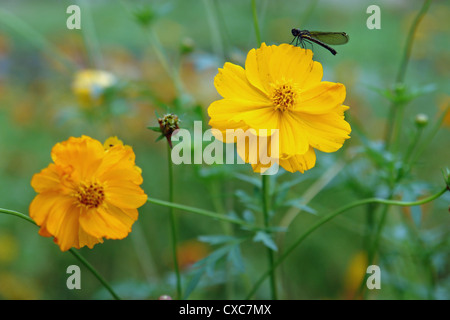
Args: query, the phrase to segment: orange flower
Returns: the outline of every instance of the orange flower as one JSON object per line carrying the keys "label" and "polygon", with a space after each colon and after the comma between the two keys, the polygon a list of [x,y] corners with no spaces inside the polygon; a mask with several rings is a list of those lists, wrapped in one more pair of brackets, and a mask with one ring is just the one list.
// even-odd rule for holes
{"label": "orange flower", "polygon": [[189,240],[179,245],[177,249],[177,256],[178,262],[181,268],[181,269],[185,269],[189,267],[193,264],[204,258],[208,255],[209,251],[209,246],[205,243],[194,240]]}
{"label": "orange flower", "polygon": [[73,247],[78,249],[84,246],[91,248],[105,239],[124,239],[131,230],[132,225],[138,218],[138,208],[146,202],[147,196],[140,187],[143,181],[140,168],[135,165],[135,155],[131,147],[125,146],[120,142],[109,148],[104,148],[101,142],[86,136],[78,138],[72,137],[65,141],[54,146],[51,153],[53,163],[32,178],[31,185],[38,194],[29,206],[30,216],[40,228],[39,234],[48,237],[52,236],[63,252]]}

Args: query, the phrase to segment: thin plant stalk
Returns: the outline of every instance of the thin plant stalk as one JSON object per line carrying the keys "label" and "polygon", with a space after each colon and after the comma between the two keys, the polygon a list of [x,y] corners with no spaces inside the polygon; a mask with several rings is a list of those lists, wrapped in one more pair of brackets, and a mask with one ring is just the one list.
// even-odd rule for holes
{"label": "thin plant stalk", "polygon": [[[262,204],[264,220],[264,224],[265,228],[269,228],[270,215],[269,214],[270,209],[269,208],[269,179],[268,175],[262,175]],[[277,290],[276,275],[276,271],[274,267],[274,253],[272,249],[267,247],[267,251],[268,261],[270,268],[271,272],[270,273],[270,279],[271,299],[276,301],[278,297]]]}
{"label": "thin plant stalk", "polygon": [[[272,268],[274,269],[280,265],[310,234],[329,221],[341,214],[353,208],[363,205],[367,205],[376,203],[388,205],[401,206],[412,206],[421,205],[432,201],[438,198],[450,189],[447,186],[432,196],[413,202],[405,202],[375,198],[370,198],[356,201],[344,206],[329,214],[323,217],[305,232],[286,250],[278,258],[274,263]],[[252,297],[263,282],[269,277],[273,270],[269,269],[259,278],[246,298],[247,299],[251,299]]]}
{"label": "thin plant stalk", "polygon": [[204,216],[221,221],[223,221],[240,225],[250,230],[262,230],[265,228],[259,228],[253,225],[249,224],[245,221],[220,214],[207,210],[179,204],[148,197],[147,202],[149,203],[176,209],[197,214]]}
{"label": "thin plant stalk", "polygon": [[252,9],[253,21],[254,25],[256,40],[259,46],[260,44],[261,46],[261,38],[259,26],[257,14],[256,5],[256,1],[254,0],[251,1]]}
{"label": "thin plant stalk", "polygon": [[[181,278],[177,254],[177,245],[178,241],[176,223],[176,219],[174,211],[174,207],[169,207],[170,220],[171,232],[172,253],[173,255],[174,269],[176,277],[176,284],[177,296],[180,300],[182,296],[182,291]],[[168,165],[169,187],[169,201],[173,202],[174,198],[173,185],[174,187],[173,172],[173,167],[171,153],[172,150],[169,144],[167,144],[168,152]]]}
{"label": "thin plant stalk", "polygon": [[[390,108],[390,112],[387,123],[385,142],[386,149],[396,154],[398,151],[400,140],[400,131],[402,127],[404,113],[404,109],[407,104],[403,101],[392,101]],[[403,91],[406,70],[410,57],[415,33],[420,22],[425,15],[431,3],[431,0],[425,0],[419,12],[415,18],[409,30],[405,47],[403,51],[402,60],[396,77],[397,99],[400,90]],[[380,241],[380,237],[386,221],[389,204],[385,204],[387,205],[382,209],[382,213],[378,225],[375,236],[371,245],[368,249],[369,264],[372,263],[378,250],[378,245]],[[395,186],[402,178],[393,167],[391,170],[391,182],[389,188],[389,200],[391,200],[394,194]],[[361,284],[360,289],[363,288],[365,281],[366,276]]]}
{"label": "thin plant stalk", "polygon": [[[264,223],[264,227],[267,228],[269,227],[269,222],[270,218],[269,213],[270,209],[269,208],[269,180],[267,175],[262,175],[262,204]],[[270,283],[271,299],[276,300],[278,296],[277,291],[276,276],[275,272],[276,272],[274,264],[274,253],[271,248],[267,248],[267,253],[270,270]],[[255,34],[258,45],[261,45],[261,38],[256,6],[256,1],[252,0],[251,2],[253,19]]]}
{"label": "thin plant stalk", "polygon": [[[405,78],[407,66],[410,59],[411,52],[415,33],[419,24],[425,15],[427,11],[431,4],[431,0],[425,0],[420,11],[414,20],[409,31],[406,42],[405,49],[404,47],[401,63],[397,74],[396,81],[396,86],[402,86]],[[390,113],[388,119],[385,139],[386,143],[386,147],[388,150],[392,141],[393,141],[392,134],[394,131],[395,119],[397,119],[398,107],[398,103],[393,102],[390,107]]]}
{"label": "thin plant stalk", "polygon": [[[99,273],[79,252],[72,248],[68,251],[85,266],[99,281],[112,296],[115,300],[120,300],[120,298],[117,294],[112,288],[109,284]],[[34,220],[33,220],[28,216],[22,213],[16,211],[0,208],[0,213],[12,215],[18,217],[27,221],[37,226]]]}

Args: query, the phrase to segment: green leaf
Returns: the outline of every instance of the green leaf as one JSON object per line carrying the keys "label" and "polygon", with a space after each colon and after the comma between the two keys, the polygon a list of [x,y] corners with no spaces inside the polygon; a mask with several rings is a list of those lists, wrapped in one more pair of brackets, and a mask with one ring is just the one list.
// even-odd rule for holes
{"label": "green leaf", "polygon": [[203,268],[199,268],[201,269],[196,270],[187,285],[185,290],[183,300],[187,300],[190,295],[195,289],[198,285],[199,284],[202,277],[205,272],[205,269]]}
{"label": "green leaf", "polygon": [[243,273],[245,270],[245,268],[240,248],[239,244],[237,244],[233,246],[229,252],[227,257],[230,262],[231,262],[233,266],[239,273]]}
{"label": "green leaf", "polygon": [[262,209],[261,208],[259,203],[255,203],[255,198],[247,194],[245,191],[241,190],[236,190],[235,192],[235,196],[249,209],[256,211],[260,211]]}
{"label": "green leaf", "polygon": [[297,208],[312,214],[317,215],[317,211],[310,207],[305,204],[302,203],[303,200],[301,199],[294,199],[287,201],[284,205],[286,206],[293,207]]}
{"label": "green leaf", "polygon": [[206,235],[202,236],[199,236],[198,239],[199,241],[211,244],[212,245],[214,245],[226,243],[236,240],[237,238],[232,236],[226,235]]}
{"label": "green leaf", "polygon": [[244,174],[238,173],[234,175],[236,178],[242,181],[247,182],[261,189],[261,179],[257,178],[253,176],[249,176]]}
{"label": "green leaf", "polygon": [[278,249],[275,243],[270,235],[262,231],[258,231],[253,239],[254,242],[261,242],[267,247],[273,250],[274,251],[278,251]]}
{"label": "green leaf", "polygon": [[161,128],[158,126],[159,127],[155,126],[151,126],[146,128],[149,129],[155,132],[159,132],[159,133],[161,132]]}
{"label": "green leaf", "polygon": [[161,135],[154,141],[157,142],[164,138],[166,136],[163,135]]}
{"label": "green leaf", "polygon": [[252,224],[255,222],[255,217],[252,211],[250,210],[244,210],[243,215],[243,219],[248,222]]}

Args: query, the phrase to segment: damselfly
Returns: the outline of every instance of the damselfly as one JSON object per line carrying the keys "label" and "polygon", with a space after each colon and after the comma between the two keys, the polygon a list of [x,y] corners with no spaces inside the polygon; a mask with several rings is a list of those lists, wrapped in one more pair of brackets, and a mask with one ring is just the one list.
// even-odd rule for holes
{"label": "damselfly", "polygon": [[296,46],[300,44],[304,48],[304,42],[312,42],[317,44],[323,47],[328,50],[334,55],[338,52],[328,45],[341,45],[347,43],[349,39],[348,35],[344,32],[319,32],[315,31],[301,30],[295,28],[291,30],[291,31],[294,38],[291,43],[291,44],[295,41]]}

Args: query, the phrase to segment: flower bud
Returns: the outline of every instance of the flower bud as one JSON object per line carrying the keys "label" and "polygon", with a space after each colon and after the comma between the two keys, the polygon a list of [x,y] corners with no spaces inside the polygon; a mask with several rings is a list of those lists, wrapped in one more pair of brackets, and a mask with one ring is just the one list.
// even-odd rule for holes
{"label": "flower bud", "polygon": [[428,116],[426,114],[420,113],[416,115],[415,119],[415,123],[418,128],[422,128],[425,127],[428,123]]}
{"label": "flower bud", "polygon": [[178,129],[179,129],[179,123],[180,121],[177,115],[173,114],[167,114],[160,118],[159,117],[158,121],[162,135],[165,136],[171,148],[172,148],[172,144],[171,137],[174,131]]}
{"label": "flower bud", "polygon": [[180,51],[182,55],[191,53],[194,50],[195,44],[194,40],[191,38],[187,37],[183,39],[180,45]]}

